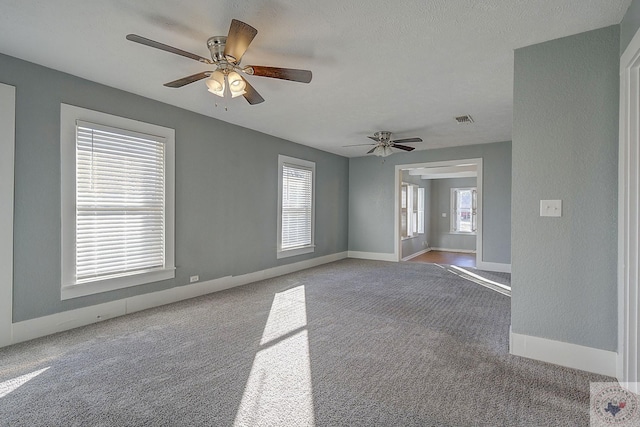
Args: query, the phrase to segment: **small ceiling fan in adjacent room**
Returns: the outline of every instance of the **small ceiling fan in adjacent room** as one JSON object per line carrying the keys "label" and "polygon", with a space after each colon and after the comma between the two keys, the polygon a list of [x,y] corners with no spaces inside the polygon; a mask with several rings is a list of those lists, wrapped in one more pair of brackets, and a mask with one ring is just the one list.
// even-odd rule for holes
{"label": "small ceiling fan in adjacent room", "polygon": [[215,66],[215,70],[205,71],[164,84],[164,86],[172,88],[179,88],[194,82],[204,79],[209,91],[221,97],[228,93],[234,98],[241,95],[252,105],[265,101],[262,97],[241,74],[279,79],[305,83],[309,83],[313,77],[311,71],[307,70],[252,65],[244,66],[240,65],[241,60],[249,45],[257,34],[257,30],[251,26],[241,21],[233,19],[227,36],[214,36],[209,38],[206,43],[211,55],[211,59],[205,58],[195,54],[133,34],[125,36],[128,40],[198,61],[202,63]]}
{"label": "small ceiling fan in adjacent room", "polygon": [[391,140],[392,133],[388,131],[378,131],[374,133],[374,136],[367,137],[377,142],[368,144],[363,144],[347,145],[350,146],[354,146],[373,145],[374,147],[365,154],[373,154],[377,156],[384,157],[394,153],[393,148],[406,151],[411,151],[415,149],[415,147],[406,146],[401,144],[414,143],[418,143],[424,141],[418,137]]}

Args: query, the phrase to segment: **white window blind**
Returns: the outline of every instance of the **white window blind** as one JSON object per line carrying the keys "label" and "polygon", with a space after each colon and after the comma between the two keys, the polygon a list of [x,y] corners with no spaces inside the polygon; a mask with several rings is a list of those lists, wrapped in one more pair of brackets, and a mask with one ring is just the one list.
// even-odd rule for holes
{"label": "white window blind", "polygon": [[422,188],[418,188],[418,227],[417,229],[418,233],[423,234],[424,232],[424,225],[425,219],[424,215],[425,205],[425,188],[420,187]]}
{"label": "white window blind", "polygon": [[282,200],[281,249],[284,250],[312,245],[313,198],[313,170],[296,165],[284,163],[282,167]]}
{"label": "white window blind", "polygon": [[85,122],[76,121],[76,283],[89,282],[106,278],[165,268],[165,138]]}

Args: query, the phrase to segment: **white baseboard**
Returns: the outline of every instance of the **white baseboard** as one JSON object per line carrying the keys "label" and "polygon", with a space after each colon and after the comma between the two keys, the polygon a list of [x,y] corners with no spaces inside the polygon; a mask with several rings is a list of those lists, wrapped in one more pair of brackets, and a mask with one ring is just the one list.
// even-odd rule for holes
{"label": "white baseboard", "polygon": [[510,354],[524,357],[558,365],[608,376],[615,377],[616,372],[617,352],[603,350],[579,345],[532,336],[525,335],[514,333],[510,330]]}
{"label": "white baseboard", "polygon": [[511,264],[497,263],[492,262],[476,261],[476,268],[480,270],[498,272],[511,273]]}
{"label": "white baseboard", "polygon": [[228,276],[212,280],[190,284],[101,304],[94,305],[19,322],[12,324],[12,341],[6,345],[13,344],[37,338],[139,311],[231,288],[313,267],[342,259],[347,258],[347,252],[341,252],[304,261],[275,267],[260,271],[237,276]]}
{"label": "white baseboard", "polygon": [[431,248],[426,248],[428,249],[425,249],[410,255],[401,259],[401,261],[407,261],[412,259],[423,254],[428,252],[432,250]]}
{"label": "white baseboard", "polygon": [[462,253],[475,254],[476,250],[459,249],[445,248],[437,247],[433,247],[429,249],[436,251],[451,252]]}
{"label": "white baseboard", "polygon": [[378,253],[368,252],[352,251],[348,251],[348,257],[351,258],[370,260],[386,261],[395,262],[397,261],[395,254],[391,253]]}

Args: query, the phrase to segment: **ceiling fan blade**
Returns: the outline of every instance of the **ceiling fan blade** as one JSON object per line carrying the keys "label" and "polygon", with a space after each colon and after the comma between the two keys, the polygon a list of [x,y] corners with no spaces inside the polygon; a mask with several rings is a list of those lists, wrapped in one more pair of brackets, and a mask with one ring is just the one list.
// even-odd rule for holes
{"label": "ceiling fan blade", "polygon": [[200,56],[174,47],[151,40],[135,34],[128,34],[126,37],[127,40],[142,44],[151,47],[186,57],[204,63],[208,64],[212,64],[214,62],[209,59]]}
{"label": "ceiling fan blade", "polygon": [[410,147],[396,144],[392,144],[391,147],[393,148],[397,148],[406,151],[412,151],[416,148],[414,147]]}
{"label": "ceiling fan blade", "polygon": [[424,141],[420,138],[416,137],[412,138],[409,138],[401,139],[390,141],[392,143],[415,143]]}
{"label": "ceiling fan blade", "polygon": [[370,154],[374,152],[377,147],[377,146],[373,148],[366,153],[366,154]]}
{"label": "ceiling fan blade", "polygon": [[179,88],[191,83],[201,80],[208,77],[212,72],[202,72],[170,82],[164,84],[164,86],[172,88]]}
{"label": "ceiling fan blade", "polygon": [[232,19],[225,47],[224,54],[228,61],[239,64],[250,43],[257,34],[257,30],[253,27],[241,21],[234,19]]}
{"label": "ceiling fan blade", "polygon": [[381,141],[377,138],[372,136],[368,136],[368,138],[373,140],[377,142],[379,142]]}
{"label": "ceiling fan blade", "polygon": [[309,83],[312,79],[312,72],[308,70],[293,69],[285,68],[261,66],[255,66],[251,66],[245,67],[246,72],[251,75],[273,78],[305,83]]}
{"label": "ceiling fan blade", "polygon": [[246,84],[245,89],[245,94],[243,95],[246,100],[252,105],[258,104],[264,102],[264,98],[245,80],[247,79],[244,79]]}
{"label": "ceiling fan blade", "polygon": [[363,146],[377,145],[377,143],[368,143],[364,144],[354,144],[342,146],[343,148],[346,147]]}

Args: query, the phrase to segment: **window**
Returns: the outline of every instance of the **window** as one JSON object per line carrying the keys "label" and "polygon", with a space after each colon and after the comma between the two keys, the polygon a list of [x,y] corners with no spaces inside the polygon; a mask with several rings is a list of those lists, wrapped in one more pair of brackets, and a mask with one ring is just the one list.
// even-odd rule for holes
{"label": "window", "polygon": [[281,258],[314,252],[314,229],[315,163],[281,155],[279,159],[278,212],[278,233],[277,258]]}
{"label": "window", "polygon": [[402,182],[401,187],[401,234],[403,238],[408,238],[413,237],[420,233],[424,233],[424,188],[420,188],[416,185]]}
{"label": "window", "polygon": [[467,233],[472,234],[476,233],[477,227],[477,192],[476,188],[451,188],[451,233]]}
{"label": "window", "polygon": [[418,217],[418,233],[423,235],[424,231],[424,225],[425,221],[424,214],[424,206],[425,188],[418,188],[418,211],[417,209]]}
{"label": "window", "polygon": [[62,224],[62,298],[67,299],[171,278],[175,277],[174,264],[174,130],[62,104],[61,108]]}

